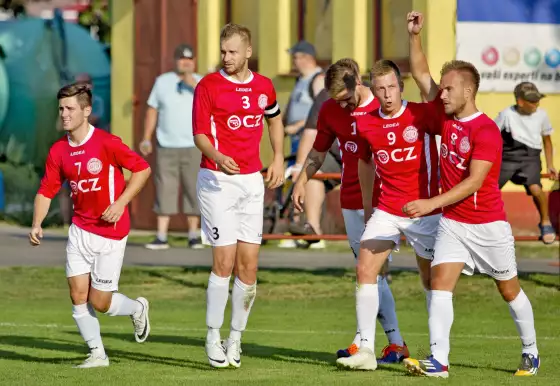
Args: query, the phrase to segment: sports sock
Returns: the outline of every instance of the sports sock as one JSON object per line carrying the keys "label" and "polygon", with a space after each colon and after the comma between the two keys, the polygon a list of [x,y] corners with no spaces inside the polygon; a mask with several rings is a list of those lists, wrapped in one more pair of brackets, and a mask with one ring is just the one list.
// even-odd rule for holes
{"label": "sports sock", "polygon": [[361,339],[360,348],[365,347],[373,351],[374,351],[374,343],[376,322],[376,318],[379,308],[379,299],[378,284],[362,284],[357,286],[356,293],[356,305],[358,325],[358,330],[360,331]]}
{"label": "sports sock", "polygon": [[143,305],[139,302],[137,300],[133,300],[120,293],[114,293],[112,295],[111,304],[106,314],[110,316],[129,316],[143,312]]}
{"label": "sports sock", "polygon": [[106,356],[100,333],[100,325],[93,307],[86,303],[87,304],[73,305],[72,310],[73,314],[72,315],[75,321],[79,331],[82,337],[88,346],[91,352],[96,354],[100,357],[104,357]]}
{"label": "sports sock", "polygon": [[429,314],[431,299],[431,290],[425,289],[424,290],[426,298],[427,313],[428,312]]}
{"label": "sports sock", "polygon": [[361,335],[359,331],[356,332],[353,342],[351,343],[355,345],[358,347],[360,347],[361,341]]}
{"label": "sports sock", "polygon": [[200,236],[200,231],[189,231],[188,234],[188,238],[189,240],[193,240],[199,238]]}
{"label": "sports sock", "polygon": [[167,232],[157,232],[157,234],[156,236],[158,240],[163,242],[167,242],[168,240]]}
{"label": "sports sock", "polygon": [[522,344],[522,353],[532,354],[538,356],[537,342],[532,306],[530,301],[522,289],[517,297],[512,301],[508,303],[511,315],[516,325]]}
{"label": "sports sock", "polygon": [[450,338],[450,333],[453,322],[454,315],[452,298],[453,296],[452,292],[436,290],[431,290],[431,297],[428,324],[429,324],[430,342],[431,353],[438,362],[445,366],[449,366]]}
{"label": "sports sock", "polygon": [[237,276],[234,281],[234,284],[232,292],[232,307],[230,339],[233,340],[241,340],[241,333],[245,330],[251,309],[256,296],[256,290],[257,284],[248,285],[243,283]]}
{"label": "sports sock", "polygon": [[378,276],[379,304],[379,310],[377,317],[384,330],[390,345],[391,344],[396,344],[403,347],[403,340],[400,331],[397,318],[394,298],[390,288],[385,278]]}
{"label": "sports sock", "polygon": [[225,310],[229,295],[229,288],[230,276],[226,277],[221,277],[211,272],[208,283],[207,294],[207,302],[206,323],[208,327],[207,341],[220,341],[220,333],[219,331],[223,323]]}

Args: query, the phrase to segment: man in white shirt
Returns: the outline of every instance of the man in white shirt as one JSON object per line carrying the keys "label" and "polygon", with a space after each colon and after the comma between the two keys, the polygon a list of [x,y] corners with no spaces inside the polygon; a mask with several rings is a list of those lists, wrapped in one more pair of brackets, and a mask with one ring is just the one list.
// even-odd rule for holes
{"label": "man in white shirt", "polygon": [[542,167],[540,155],[544,147],[544,151],[547,167],[547,172],[551,174],[551,179],[558,179],[558,174],[553,164],[553,150],[551,135],[553,130],[546,111],[539,108],[539,102],[545,95],[541,94],[533,83],[523,82],[515,86],[514,93],[516,104],[503,110],[495,120],[502,133],[503,143],[503,155],[500,179],[500,189],[509,181],[524,186],[528,194],[532,196],[541,218],[539,226],[541,234],[541,239],[546,245],[554,242],[556,233],[551,224],[548,212],[548,201],[546,193],[543,191],[540,176]]}

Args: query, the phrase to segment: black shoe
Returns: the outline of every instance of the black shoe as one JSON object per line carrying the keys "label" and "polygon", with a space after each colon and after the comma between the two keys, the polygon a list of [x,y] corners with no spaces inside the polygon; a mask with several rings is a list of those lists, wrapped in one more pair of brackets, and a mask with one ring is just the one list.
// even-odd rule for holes
{"label": "black shoe", "polygon": [[198,238],[189,239],[188,244],[191,249],[203,249],[204,247],[204,246],[200,237],[196,237]]}
{"label": "black shoe", "polygon": [[145,248],[152,250],[162,250],[169,249],[170,246],[169,245],[167,241],[163,241],[157,238],[155,238],[154,241],[151,242],[145,245]]}

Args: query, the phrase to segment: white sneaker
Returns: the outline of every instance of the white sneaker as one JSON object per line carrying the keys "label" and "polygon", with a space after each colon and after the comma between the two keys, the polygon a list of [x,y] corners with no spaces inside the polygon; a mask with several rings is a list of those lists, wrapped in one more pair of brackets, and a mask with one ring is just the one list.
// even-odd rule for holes
{"label": "white sneaker", "polygon": [[134,334],[135,340],[139,343],[145,342],[150,332],[149,309],[149,303],[147,299],[142,297],[135,299],[142,304],[143,308],[142,312],[137,315],[131,315],[132,322],[134,327]]}
{"label": "white sneaker", "polygon": [[326,248],[326,244],[324,240],[321,240],[315,243],[311,243],[309,246],[310,249],[322,249]]}
{"label": "white sneaker", "polygon": [[290,249],[298,247],[294,239],[283,239],[281,240],[280,240],[277,246],[279,247],[277,248],[288,248]]}
{"label": "white sneaker", "polygon": [[231,366],[238,368],[241,366],[241,361],[240,356],[242,351],[241,348],[241,342],[238,340],[233,340],[229,339],[225,342],[226,352],[226,356],[228,361]]}
{"label": "white sneaker", "polygon": [[369,349],[364,347],[365,348],[360,348],[358,352],[354,355],[346,358],[339,358],[336,362],[338,367],[355,370],[367,370],[371,371],[376,370],[377,366],[377,361],[375,356],[373,352]]}
{"label": "white sneaker", "polygon": [[75,368],[86,368],[105,367],[109,366],[109,359],[107,355],[103,357],[97,355],[93,352],[91,352],[87,357],[83,363],[79,365],[73,366]]}
{"label": "white sneaker", "polygon": [[208,359],[211,366],[217,368],[225,368],[229,366],[229,364],[224,347],[219,341],[210,342],[206,341],[205,349]]}

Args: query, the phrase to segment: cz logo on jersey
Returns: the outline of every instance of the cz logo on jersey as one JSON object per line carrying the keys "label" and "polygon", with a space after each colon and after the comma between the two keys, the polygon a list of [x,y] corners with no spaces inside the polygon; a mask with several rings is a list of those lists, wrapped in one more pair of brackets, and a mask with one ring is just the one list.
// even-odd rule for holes
{"label": "cz logo on jersey", "polygon": [[90,192],[101,191],[101,187],[98,184],[99,178],[93,178],[91,179],[85,179],[77,181],[70,181],[69,184],[71,188],[73,194],[78,194],[79,192],[86,193]]}
{"label": "cz logo on jersey", "polygon": [[349,141],[345,143],[345,149],[347,152],[356,153],[358,149],[358,145],[355,142]]}
{"label": "cz logo on jersey", "polygon": [[460,157],[455,151],[449,150],[446,144],[442,142],[441,147],[441,156],[442,158],[447,160],[453,165],[459,169],[461,170],[465,170],[467,169],[465,165],[464,166],[465,158]]}
{"label": "cz logo on jersey", "polygon": [[384,150],[379,150],[376,154],[379,161],[383,164],[388,163],[390,159],[395,162],[402,162],[414,160],[418,157],[414,153],[414,147],[408,147],[406,148],[398,148],[393,150],[389,153]]}
{"label": "cz logo on jersey", "polygon": [[234,131],[238,129],[242,126],[249,128],[255,128],[261,126],[263,114],[257,115],[247,115],[241,118],[235,115],[230,116],[227,121],[227,124],[230,129]]}

